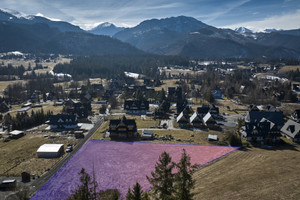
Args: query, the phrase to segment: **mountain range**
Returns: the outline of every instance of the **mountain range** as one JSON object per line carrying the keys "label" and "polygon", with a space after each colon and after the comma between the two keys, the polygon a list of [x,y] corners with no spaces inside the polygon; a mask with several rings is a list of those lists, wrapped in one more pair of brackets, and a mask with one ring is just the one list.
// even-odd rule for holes
{"label": "mountain range", "polygon": [[124,54],[145,54],[142,51],[128,44],[107,36],[90,34],[79,27],[71,24],[67,22],[55,21],[50,20],[44,17],[34,16],[24,16],[19,13],[14,13],[15,15],[5,10],[0,10],[0,52],[19,51],[27,53],[52,53],[63,54],[86,55]]}
{"label": "mountain range", "polygon": [[124,27],[118,27],[111,23],[107,22],[103,23],[90,30],[88,30],[88,32],[98,35],[104,35],[111,36],[111,37],[116,34],[116,33],[125,29]]}
{"label": "mountain range", "polygon": [[24,16],[17,13],[0,10],[0,40],[1,44],[0,49],[1,52],[19,50],[17,51],[74,54],[84,55],[107,54],[141,54],[145,52],[154,54],[187,56],[193,58],[207,59],[240,58],[246,57],[251,58],[291,58],[300,59],[300,29],[290,30],[265,30],[265,32],[255,33],[250,30],[245,28],[241,28],[234,30],[217,28],[206,24],[194,18],[184,16],[146,20],[134,27],[130,28],[117,27],[112,24],[107,22],[100,25],[89,31],[85,31],[67,22],[55,21],[39,16]]}

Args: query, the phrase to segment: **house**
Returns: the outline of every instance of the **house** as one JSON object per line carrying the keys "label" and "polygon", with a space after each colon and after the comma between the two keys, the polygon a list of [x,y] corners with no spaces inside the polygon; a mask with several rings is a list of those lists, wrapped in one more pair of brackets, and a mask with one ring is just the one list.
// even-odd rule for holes
{"label": "house", "polygon": [[50,123],[50,129],[53,130],[73,129],[76,129],[78,126],[78,121],[76,116],[75,115],[63,114],[58,114],[56,115],[52,115],[50,116],[50,120],[49,125]]}
{"label": "house", "polygon": [[37,151],[38,158],[57,158],[64,154],[64,145],[62,144],[44,144],[40,146]]}
{"label": "house", "polygon": [[168,101],[164,100],[159,104],[159,106],[155,111],[155,117],[161,119],[168,119],[169,117],[168,113],[166,112],[168,112],[170,107],[170,103]]}
{"label": "house", "polygon": [[78,101],[75,101],[71,99],[69,99],[69,100],[65,102],[65,106],[64,108],[65,112],[71,115],[75,115],[79,118],[87,118],[89,114],[92,109],[91,108],[91,102],[89,101],[82,102]]}
{"label": "house", "polygon": [[197,107],[197,111],[198,115],[202,118],[208,113],[210,109],[208,105],[202,105],[202,107]]}
{"label": "house", "polygon": [[114,120],[110,120],[108,133],[109,132],[110,133],[110,137],[113,138],[133,138],[138,136],[136,123],[134,119],[128,119],[124,116],[120,119]]}
{"label": "house", "polygon": [[264,121],[256,123],[246,122],[245,125],[245,130],[240,132],[242,133],[243,137],[245,137],[247,141],[252,142],[262,142],[270,144],[271,143],[276,143],[280,141],[280,137],[281,135],[279,130],[275,124],[267,120]]}
{"label": "house", "polygon": [[203,121],[201,116],[200,118],[200,116],[197,112],[193,112],[195,113],[191,116],[189,120],[191,125],[195,128],[199,128],[203,127]]}
{"label": "house", "polygon": [[222,91],[220,90],[212,90],[211,92],[215,100],[216,99],[222,99]]}
{"label": "house", "polygon": [[181,112],[176,119],[176,121],[179,125],[180,128],[189,128],[190,126],[189,121],[189,117],[186,113],[185,115],[184,112]]}
{"label": "house", "polygon": [[250,123],[257,123],[261,121],[264,118],[270,121],[276,125],[279,129],[284,125],[283,112],[281,111],[253,111],[253,110],[248,112],[245,118],[245,122]]}
{"label": "house", "polygon": [[203,118],[203,122],[206,127],[210,129],[214,129],[218,128],[217,125],[216,121],[215,120],[209,111]]}
{"label": "house", "polygon": [[176,121],[179,125],[180,128],[189,128],[190,126],[189,122],[190,123],[189,119],[190,117],[182,112],[177,116]]}
{"label": "house", "polygon": [[145,115],[149,109],[149,102],[147,101],[131,100],[126,100],[124,103],[124,109],[126,113],[126,114],[139,115]]}
{"label": "house", "polygon": [[295,142],[300,142],[300,123],[296,122],[292,120],[288,120],[281,129],[281,130],[284,134],[286,137],[291,138]]}
{"label": "house", "polygon": [[203,118],[208,112],[216,119],[222,118],[221,117],[219,113],[219,108],[213,104],[208,104],[210,105],[203,104],[202,107],[198,107],[197,109],[197,113],[198,111],[199,116]]}
{"label": "house", "polygon": [[15,190],[16,186],[17,186],[17,182],[16,179],[5,179],[7,180],[3,180],[0,185],[0,190]]}
{"label": "house", "polygon": [[188,101],[185,99],[178,99],[176,103],[176,107],[178,115],[180,113],[181,113],[188,104]]}
{"label": "house", "polygon": [[0,113],[4,113],[9,111],[10,108],[8,104],[4,101],[3,100],[0,104]]}
{"label": "house", "polygon": [[294,111],[291,116],[292,119],[297,122],[300,122],[300,109],[298,109]]}

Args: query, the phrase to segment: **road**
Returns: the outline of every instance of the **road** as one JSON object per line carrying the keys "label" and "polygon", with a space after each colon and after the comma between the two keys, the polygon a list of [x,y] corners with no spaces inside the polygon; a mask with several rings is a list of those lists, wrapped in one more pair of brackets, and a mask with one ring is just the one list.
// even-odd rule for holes
{"label": "road", "polygon": [[73,151],[69,153],[61,160],[54,166],[45,174],[41,177],[33,182],[31,186],[32,191],[31,192],[33,193],[40,189],[61,167],[74,155],[75,155],[80,148],[86,143],[96,130],[100,127],[103,122],[103,118],[98,117],[100,118],[98,120],[95,124],[94,122],[94,126],[87,134],[74,148]]}

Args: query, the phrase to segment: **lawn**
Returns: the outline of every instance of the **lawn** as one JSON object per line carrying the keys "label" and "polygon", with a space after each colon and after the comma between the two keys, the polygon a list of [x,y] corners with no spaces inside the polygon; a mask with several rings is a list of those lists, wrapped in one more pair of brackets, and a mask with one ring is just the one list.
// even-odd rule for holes
{"label": "lawn", "polygon": [[289,65],[291,66],[284,66],[280,68],[279,73],[284,73],[290,71],[296,71],[297,69],[300,70],[300,66],[295,66]]}
{"label": "lawn", "polygon": [[236,151],[230,154],[223,159],[219,159],[216,161],[202,167],[193,174],[193,177],[196,181],[194,192],[196,194],[194,199],[218,199],[222,200],[241,199],[246,200],[259,199],[263,200],[274,199],[300,199],[300,194],[299,190],[300,184],[300,178],[298,175],[300,172],[300,159],[299,146],[294,146],[287,144],[286,145],[272,149],[250,148],[244,151]]}
{"label": "lawn", "polygon": [[36,150],[43,144],[48,143],[59,143],[67,145],[69,143],[75,143],[75,139],[69,139],[66,137],[50,140],[42,136],[47,133],[40,134],[34,133],[27,133],[25,136],[18,139],[7,142],[0,141],[0,152],[2,153],[0,159],[0,176],[20,176],[22,171],[26,170],[30,170],[30,173],[35,174],[40,176],[50,169],[60,158],[51,159],[47,159],[37,158]]}
{"label": "lawn", "polygon": [[79,176],[78,174],[82,168],[85,168],[88,173],[92,174],[94,168],[99,188],[103,190],[117,188],[124,197],[129,187],[131,187],[138,181],[142,186],[143,190],[147,190],[150,189],[150,185],[146,178],[154,169],[155,164],[160,154],[164,151],[168,152],[172,157],[173,161],[178,162],[180,158],[183,148],[186,149],[187,154],[191,156],[191,163],[194,164],[203,165],[236,150],[236,147],[207,146],[193,145],[167,144],[134,142],[116,142],[108,141],[90,140],[38,191],[33,195],[32,200],[39,199],[47,199],[49,200],[64,199],[70,195],[72,190],[75,190],[79,182]]}

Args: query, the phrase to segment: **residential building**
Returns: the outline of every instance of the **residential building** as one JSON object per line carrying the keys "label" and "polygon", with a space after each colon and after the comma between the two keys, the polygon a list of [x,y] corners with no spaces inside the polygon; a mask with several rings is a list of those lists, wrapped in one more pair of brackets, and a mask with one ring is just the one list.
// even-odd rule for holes
{"label": "residential building", "polygon": [[109,132],[110,133],[110,137],[113,138],[133,138],[138,136],[136,123],[134,119],[128,119],[124,116],[120,119],[114,120],[110,120],[108,133]]}
{"label": "residential building", "polygon": [[50,117],[50,121],[49,123],[50,125],[50,129],[53,130],[57,130],[72,129],[76,129],[78,126],[78,121],[76,116],[75,115],[63,114],[59,114],[55,115],[51,115]]}

